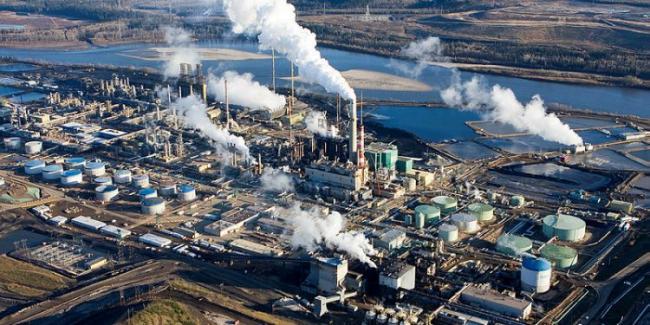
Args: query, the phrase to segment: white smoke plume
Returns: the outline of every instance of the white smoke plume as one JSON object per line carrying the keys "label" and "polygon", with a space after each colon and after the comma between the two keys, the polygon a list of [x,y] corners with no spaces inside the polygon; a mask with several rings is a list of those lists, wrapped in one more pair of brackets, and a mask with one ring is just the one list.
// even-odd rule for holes
{"label": "white smoke plume", "polygon": [[262,185],[262,189],[267,192],[283,193],[284,192],[294,192],[294,182],[292,178],[287,174],[281,170],[268,167],[264,169],[264,171],[260,179]]}
{"label": "white smoke plume", "polygon": [[201,63],[200,54],[194,45],[191,34],[182,28],[172,27],[164,27],[163,29],[165,33],[165,40],[171,51],[169,55],[165,59],[163,67],[163,73],[166,78],[179,77],[180,75],[180,64],[183,63],[191,64],[193,67],[197,64]]}
{"label": "white smoke plume", "polygon": [[346,223],[344,218],[339,212],[333,212],[326,216],[324,216],[321,210],[315,207],[308,210],[303,210],[299,204],[296,204],[289,209],[282,209],[278,212],[280,216],[291,224],[294,229],[291,238],[291,243],[294,249],[303,248],[311,252],[316,250],[323,245],[328,248],[342,252],[374,268],[377,265],[368,257],[375,254],[375,250],[370,242],[362,233],[351,231],[347,232],[343,232]]}
{"label": "white smoke plume", "polygon": [[391,60],[389,66],[394,68],[407,75],[413,78],[418,78],[424,71],[430,62],[445,62],[449,60],[443,56],[443,47],[441,41],[438,37],[428,37],[428,38],[412,42],[407,46],[401,49],[401,55],[405,57],[416,61],[415,65],[408,64],[397,60]]}
{"label": "white smoke plume", "polygon": [[332,125],[328,127],[328,122],[325,113],[320,111],[310,111],[308,115],[305,117],[304,122],[306,126],[307,130],[315,134],[318,134],[325,137],[339,137],[339,131],[336,126]]}
{"label": "white smoke plume", "polygon": [[469,81],[461,82],[459,74],[455,71],[451,87],[441,91],[442,100],[448,105],[481,112],[484,119],[492,120],[513,126],[516,130],[537,135],[548,141],[556,142],[566,145],[579,145],[583,143],[583,139],[553,113],[547,113],[544,103],[540,96],[536,95],[525,105],[518,101],[514,93],[511,89],[495,85],[490,90],[479,77],[474,77]]}
{"label": "white smoke plume", "polygon": [[228,92],[229,102],[233,104],[248,107],[254,110],[266,110],[272,112],[283,109],[286,103],[285,97],[275,93],[268,88],[253,80],[254,76],[249,73],[239,74],[234,71],[226,71],[220,78],[210,74],[208,78],[208,92],[218,100],[225,101],[225,81],[228,81]]}
{"label": "white smoke plume", "polygon": [[323,58],[317,48],[316,35],[307,29],[300,26],[296,21],[295,7],[284,0],[224,0],[224,10],[233,24],[233,32],[237,34],[245,33],[258,35],[259,44],[261,49],[266,50],[274,49],[278,52],[283,54],[298,67],[301,79],[307,82],[319,84],[324,87],[327,91],[340,94],[343,98],[356,102],[356,96],[354,91],[343,77],[340,72],[332,67],[327,60]]}
{"label": "white smoke plume", "polygon": [[243,138],[229,133],[228,130],[217,127],[209,118],[206,113],[207,107],[198,96],[190,96],[188,97],[180,98],[173,102],[171,107],[182,120],[185,126],[199,131],[202,135],[212,141],[217,152],[224,155],[229,155],[229,147],[233,146],[239,154],[243,155],[245,159],[250,159],[249,150]]}

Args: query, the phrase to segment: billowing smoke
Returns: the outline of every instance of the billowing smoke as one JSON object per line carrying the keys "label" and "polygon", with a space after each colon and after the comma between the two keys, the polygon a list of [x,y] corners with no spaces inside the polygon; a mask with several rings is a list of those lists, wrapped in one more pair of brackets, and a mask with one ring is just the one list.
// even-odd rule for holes
{"label": "billowing smoke", "polygon": [[342,252],[374,268],[377,265],[368,257],[375,254],[375,250],[370,242],[362,233],[351,231],[347,232],[343,232],[345,225],[345,219],[339,212],[333,212],[326,216],[324,216],[321,210],[315,207],[308,210],[303,210],[298,203],[289,209],[283,209],[278,212],[280,216],[288,221],[294,228],[291,239],[291,243],[294,248],[303,248],[311,252],[316,251],[322,244],[328,248]]}
{"label": "billowing smoke", "polygon": [[326,137],[338,137],[339,131],[336,126],[332,125],[328,127],[328,124],[325,113],[320,111],[310,111],[308,115],[305,117],[304,122],[308,131]]}
{"label": "billowing smoke", "polygon": [[262,185],[262,189],[267,192],[283,193],[284,192],[294,192],[294,182],[292,178],[282,170],[266,167],[260,179]]}
{"label": "billowing smoke", "polygon": [[222,129],[213,124],[207,115],[207,107],[198,96],[191,96],[180,98],[173,102],[171,107],[182,120],[185,126],[199,131],[202,135],[212,141],[217,152],[227,156],[230,152],[229,148],[233,146],[236,151],[247,159],[249,158],[249,150],[243,138],[229,133],[227,129]]}
{"label": "billowing smoke", "polygon": [[239,74],[234,71],[226,71],[220,78],[210,74],[208,78],[208,92],[218,100],[225,101],[225,80],[228,84],[228,92],[229,102],[233,104],[248,107],[254,110],[266,110],[271,112],[283,109],[286,102],[285,97],[275,93],[258,82],[253,80],[253,75],[249,73]]}
{"label": "billowing smoke", "polygon": [[448,61],[443,55],[443,49],[441,41],[438,37],[428,37],[428,38],[412,42],[408,46],[401,49],[401,55],[405,57],[416,61],[415,65],[406,64],[402,62],[391,59],[390,66],[413,78],[418,78],[426,68],[430,62]]}
{"label": "billowing smoke", "polygon": [[458,73],[454,73],[452,85],[441,92],[442,99],[448,105],[482,112],[485,119],[492,120],[513,126],[517,130],[521,132],[527,132],[541,137],[548,141],[552,141],[567,145],[578,145],[583,143],[583,139],[553,113],[547,113],[544,103],[540,96],[536,95],[525,105],[518,101],[514,93],[511,89],[495,85],[490,89],[485,85],[481,78],[475,77],[468,81],[462,83]]}
{"label": "billowing smoke", "polygon": [[295,7],[284,0],[224,0],[224,10],[233,24],[233,32],[239,34],[245,33],[258,35],[260,48],[266,50],[274,49],[283,54],[298,67],[302,81],[319,84],[328,91],[340,94],[344,98],[356,102],[356,95],[342,75],[325,60],[317,49],[316,35],[307,29],[300,26],[296,21]]}
{"label": "billowing smoke", "polygon": [[193,44],[192,35],[188,32],[181,28],[173,27],[164,27],[166,44],[170,47],[171,52],[167,58],[166,56],[163,68],[163,73],[166,78],[176,77],[180,77],[180,64],[183,63],[191,64],[192,66],[201,63],[200,54]]}

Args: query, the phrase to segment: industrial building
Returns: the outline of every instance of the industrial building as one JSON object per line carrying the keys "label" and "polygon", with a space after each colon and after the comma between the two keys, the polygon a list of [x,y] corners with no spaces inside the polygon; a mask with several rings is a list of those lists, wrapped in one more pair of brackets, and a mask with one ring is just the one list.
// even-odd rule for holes
{"label": "industrial building", "polygon": [[397,165],[398,157],[398,149],[396,145],[376,142],[370,144],[366,147],[365,154],[366,159],[369,167],[371,171],[375,171],[384,168],[390,170],[395,170]]}
{"label": "industrial building", "polygon": [[166,238],[162,237],[150,233],[142,235],[138,239],[139,241],[145,244],[161,248],[165,248],[169,247],[172,243],[172,241]]}
{"label": "industrial building", "polygon": [[279,249],[260,244],[250,241],[243,239],[236,239],[228,243],[228,246],[233,250],[255,255],[278,256],[283,255],[283,251]]}
{"label": "industrial building", "polygon": [[501,294],[490,289],[483,289],[471,286],[468,286],[462,290],[461,299],[464,303],[482,308],[496,313],[508,315],[516,318],[525,319],[529,316],[532,310],[532,303],[528,301],[511,297],[506,295]]}
{"label": "industrial building", "polygon": [[379,284],[386,287],[397,290],[400,289],[411,290],[415,288],[416,272],[415,266],[399,262],[397,262],[388,266],[380,272],[379,279]]}
{"label": "industrial building", "polygon": [[106,223],[87,217],[83,216],[79,216],[72,219],[71,222],[73,225],[89,230],[95,231],[99,231],[101,228],[106,226]]}
{"label": "industrial building", "polygon": [[383,248],[389,251],[400,248],[407,239],[406,235],[404,232],[397,229],[388,229],[380,234],[374,241],[374,246]]}

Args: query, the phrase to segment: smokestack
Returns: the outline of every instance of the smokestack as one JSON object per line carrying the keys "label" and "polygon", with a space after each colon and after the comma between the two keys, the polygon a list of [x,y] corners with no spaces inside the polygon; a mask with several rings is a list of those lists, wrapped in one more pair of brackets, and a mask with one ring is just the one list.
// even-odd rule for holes
{"label": "smokestack", "polygon": [[203,101],[207,106],[208,103],[208,97],[207,99],[208,93],[207,83],[205,79],[205,78],[202,79],[201,90],[201,94]]}
{"label": "smokestack", "polygon": [[261,154],[258,153],[258,174],[261,175],[263,171],[263,167],[262,163]]}
{"label": "smokestack", "polygon": [[[358,150],[357,161],[357,165],[359,169],[365,169],[366,165],[365,156],[365,133],[363,121],[363,96],[361,96],[360,109],[360,116],[359,137]],[[365,179],[364,182],[365,184]]]}
{"label": "smokestack", "polygon": [[171,97],[171,93],[170,86],[168,83],[167,87],[168,101],[168,105],[172,106],[171,105],[172,102]]}
{"label": "smokestack", "polygon": [[193,90],[193,86],[191,83],[189,86],[189,90],[190,96],[193,96],[194,94]]}
{"label": "smokestack", "polygon": [[182,98],[182,89],[180,85],[179,84],[178,90],[178,94],[179,94],[178,98]]}
{"label": "smokestack", "polygon": [[353,163],[357,162],[357,133],[357,109],[356,105],[357,105],[356,101],[352,101],[350,105],[350,116],[351,120],[350,123],[349,146],[349,158]]}
{"label": "smokestack", "polygon": [[338,94],[337,93],[336,111],[336,128],[340,130],[340,103],[341,105],[340,95]]}
{"label": "smokestack", "polygon": [[160,121],[161,119],[160,106],[156,104],[156,115],[157,121]]}
{"label": "smokestack", "polygon": [[226,78],[224,81],[225,95],[226,115],[226,129],[229,129],[230,127],[230,117],[229,106],[228,87],[228,82]]}
{"label": "smokestack", "polygon": [[292,105],[290,106],[293,106],[294,100],[294,94],[295,90],[294,85],[294,65],[292,61],[291,66],[291,96],[290,100]]}
{"label": "smokestack", "polygon": [[272,86],[273,92],[276,92],[276,76],[275,57],[275,49],[272,49]]}

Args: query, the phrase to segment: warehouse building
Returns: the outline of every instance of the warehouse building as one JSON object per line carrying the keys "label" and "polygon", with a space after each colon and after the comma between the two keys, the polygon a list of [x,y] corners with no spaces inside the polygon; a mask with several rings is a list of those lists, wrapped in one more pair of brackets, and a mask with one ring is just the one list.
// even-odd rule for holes
{"label": "warehouse building", "polygon": [[523,319],[526,319],[530,314],[532,310],[532,303],[524,300],[511,297],[497,292],[490,289],[483,289],[469,286],[464,289],[461,294],[461,299],[464,303],[482,308],[493,312]]}

